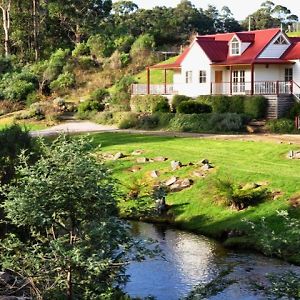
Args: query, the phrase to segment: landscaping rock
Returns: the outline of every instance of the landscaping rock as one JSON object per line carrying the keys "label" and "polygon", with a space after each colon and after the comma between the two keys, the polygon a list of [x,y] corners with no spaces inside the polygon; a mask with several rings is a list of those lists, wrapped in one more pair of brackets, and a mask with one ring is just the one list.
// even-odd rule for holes
{"label": "landscaping rock", "polygon": [[139,157],[141,158],[137,158],[136,161],[138,163],[146,163],[150,160],[148,158],[144,157]]}
{"label": "landscaping rock", "polygon": [[125,157],[125,155],[121,152],[119,152],[115,154],[113,158],[115,160],[117,160]]}
{"label": "landscaping rock", "polygon": [[176,192],[181,190],[181,188],[180,183],[176,183],[178,182],[175,183],[170,186],[170,191],[172,192]]}
{"label": "landscaping rock", "polygon": [[179,180],[175,182],[175,183],[170,186],[170,191],[172,192],[176,192],[180,191],[189,187],[193,184],[193,181],[190,179],[182,179],[184,180]]}
{"label": "landscaping rock", "polygon": [[170,178],[170,179],[165,182],[166,187],[167,186],[170,186],[176,182],[178,178],[174,176]]}
{"label": "landscaping rock", "polygon": [[288,158],[293,159],[300,159],[300,150],[295,151],[291,150],[290,152],[289,150],[288,157]]}
{"label": "landscaping rock", "polygon": [[102,155],[103,159],[108,160],[113,160],[114,159],[114,155],[107,153],[105,153]]}
{"label": "landscaping rock", "polygon": [[158,178],[159,176],[159,172],[155,170],[151,171],[151,174],[150,174],[152,178]]}
{"label": "landscaping rock", "polygon": [[181,187],[184,188],[190,187],[193,183],[193,180],[189,179],[185,179],[181,181]]}
{"label": "landscaping rock", "polygon": [[294,208],[299,208],[300,206],[300,195],[298,194],[293,196],[292,196],[289,201],[290,205]]}
{"label": "landscaping rock", "polygon": [[201,167],[202,172],[203,171],[207,171],[213,168],[215,168],[209,163],[205,164]]}
{"label": "landscaping rock", "polygon": [[259,130],[257,128],[253,126],[247,125],[246,128],[248,133],[255,133]]}
{"label": "landscaping rock", "polygon": [[141,167],[139,166],[134,166],[128,169],[129,171],[134,173],[140,171],[141,169]]}
{"label": "landscaping rock", "polygon": [[255,189],[259,187],[261,187],[256,183],[248,183],[244,185],[241,189],[242,190],[246,190]]}
{"label": "landscaping rock", "polygon": [[181,168],[182,167],[182,163],[179,161],[171,161],[171,167],[173,171],[174,171]]}
{"label": "landscaping rock", "polygon": [[158,157],[153,158],[153,161],[158,162],[163,162],[167,160],[168,160],[168,158],[160,156]]}
{"label": "landscaping rock", "polygon": [[194,166],[194,163],[193,162],[189,162],[188,165],[189,166]]}
{"label": "landscaping rock", "polygon": [[143,154],[145,152],[142,150],[135,150],[130,154],[135,156]]}
{"label": "landscaping rock", "polygon": [[200,162],[202,165],[209,164],[209,160],[208,159],[204,159],[201,161]]}

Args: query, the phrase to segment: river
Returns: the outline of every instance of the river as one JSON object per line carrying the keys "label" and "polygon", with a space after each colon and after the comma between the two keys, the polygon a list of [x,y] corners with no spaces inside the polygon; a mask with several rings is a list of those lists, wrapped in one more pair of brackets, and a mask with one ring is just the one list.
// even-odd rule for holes
{"label": "river", "polygon": [[281,274],[287,271],[293,271],[300,274],[300,268],[276,259],[268,258],[258,254],[254,254],[250,252],[240,252],[225,249],[220,243],[203,236],[171,228],[164,225],[156,225],[139,222],[132,222],[132,234],[135,238],[140,239],[150,238],[157,240],[164,256],[146,260],[142,262],[134,262],[130,264],[127,270],[127,275],[130,275],[130,280],[125,287],[125,291],[130,295],[136,297],[146,297],[150,295],[154,296],[158,300],[177,300],[187,296],[192,289],[197,285],[210,282],[219,275],[221,271],[231,267],[232,271],[227,278],[237,281],[217,294],[206,299],[217,300],[242,300],[266,299],[266,296],[258,293],[252,289],[251,283],[266,284],[266,274],[273,273]]}

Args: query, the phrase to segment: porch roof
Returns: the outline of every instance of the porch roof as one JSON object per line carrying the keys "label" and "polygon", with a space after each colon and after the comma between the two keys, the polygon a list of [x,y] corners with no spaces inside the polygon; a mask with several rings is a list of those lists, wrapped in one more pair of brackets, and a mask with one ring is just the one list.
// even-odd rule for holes
{"label": "porch roof", "polygon": [[294,64],[295,62],[283,59],[270,59],[266,58],[266,59],[245,60],[244,61],[234,62],[236,61],[231,62],[229,61],[217,63],[213,63],[210,65],[217,66],[250,66],[256,64],[277,64],[275,65],[282,64]]}

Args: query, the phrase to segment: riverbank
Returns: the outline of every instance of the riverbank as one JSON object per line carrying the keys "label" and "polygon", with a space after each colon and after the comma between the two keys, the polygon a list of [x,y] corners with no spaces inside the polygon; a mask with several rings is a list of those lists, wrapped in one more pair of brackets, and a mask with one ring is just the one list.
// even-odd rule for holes
{"label": "riverbank", "polygon": [[[195,138],[179,138],[163,136],[149,136],[120,133],[103,133],[92,135],[95,147],[101,144],[101,152],[98,148],[96,152],[98,156],[105,156],[116,177],[119,181],[125,200],[120,202],[120,210],[123,217],[140,218],[150,221],[167,221],[175,226],[206,235],[222,241],[226,246],[255,249],[269,256],[274,255],[295,263],[300,263],[300,258],[298,253],[299,235],[295,235],[295,228],[290,228],[283,216],[276,213],[283,210],[288,212],[291,218],[299,218],[299,210],[291,207],[289,199],[299,191],[297,186],[300,178],[299,169],[300,161],[287,159],[287,155],[290,150],[297,150],[298,146],[287,143],[261,142],[234,140],[218,140]],[[233,182],[244,185],[251,183],[259,183],[264,184],[274,197],[239,211],[231,208],[218,200],[219,196],[214,187],[214,182],[220,179],[229,179]],[[154,185],[164,182],[175,176],[180,179],[190,178],[193,182],[191,186],[179,192],[171,192],[166,196],[167,203],[170,207],[167,218],[157,218],[153,215],[154,203],[150,196]],[[198,167],[197,163],[206,158],[215,166],[204,178],[195,176],[195,171]],[[172,172],[170,164],[172,160],[180,161],[184,166]],[[119,151],[125,156],[116,160],[110,160]],[[168,158],[164,161],[150,161],[158,156]],[[131,155],[135,150],[140,150],[140,155]],[[153,178],[153,171],[157,171],[159,177]]]}

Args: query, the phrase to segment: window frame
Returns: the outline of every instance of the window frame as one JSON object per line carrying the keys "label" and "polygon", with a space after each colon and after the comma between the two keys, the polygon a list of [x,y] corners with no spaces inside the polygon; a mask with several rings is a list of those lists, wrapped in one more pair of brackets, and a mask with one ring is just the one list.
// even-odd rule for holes
{"label": "window frame", "polygon": [[207,74],[206,70],[200,70],[199,73],[199,82],[200,84],[207,83]]}
{"label": "window frame", "polygon": [[191,84],[193,80],[192,81],[193,77],[193,72],[191,71],[186,71],[185,74],[185,83],[187,84]]}
{"label": "window frame", "polygon": [[239,40],[235,37],[233,37],[230,43],[230,48],[231,56],[240,55],[241,51],[241,45]]}
{"label": "window frame", "polygon": [[293,81],[293,68],[285,68],[284,81],[287,82]]}

